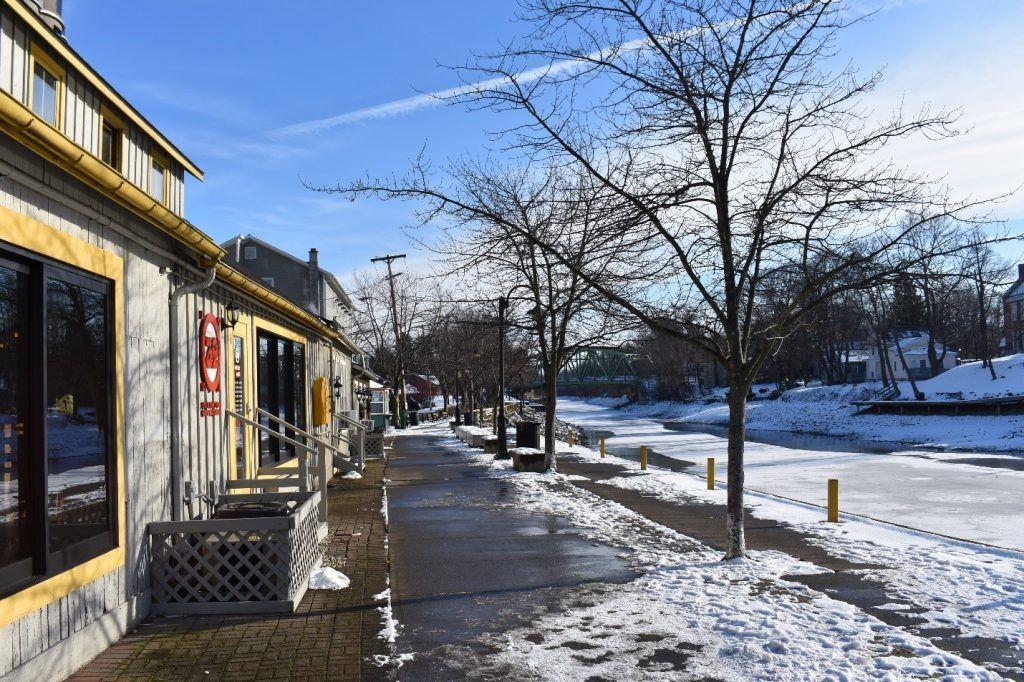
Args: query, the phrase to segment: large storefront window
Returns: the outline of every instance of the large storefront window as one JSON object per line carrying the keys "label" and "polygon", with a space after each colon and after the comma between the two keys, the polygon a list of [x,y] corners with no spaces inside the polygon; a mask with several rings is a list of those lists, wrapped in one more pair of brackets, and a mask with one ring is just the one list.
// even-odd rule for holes
{"label": "large storefront window", "polygon": [[[305,429],[305,369],[303,344],[277,336],[260,329],[257,335],[258,345],[258,402],[261,409],[298,428]],[[261,431],[260,440],[260,465],[270,465],[295,456],[294,446]],[[294,439],[296,434],[261,414],[260,423],[289,437]]]}
{"label": "large storefront window", "polygon": [[33,580],[58,573],[114,547],[114,487],[111,313],[110,283],[71,269],[13,254],[0,254],[0,594]]}

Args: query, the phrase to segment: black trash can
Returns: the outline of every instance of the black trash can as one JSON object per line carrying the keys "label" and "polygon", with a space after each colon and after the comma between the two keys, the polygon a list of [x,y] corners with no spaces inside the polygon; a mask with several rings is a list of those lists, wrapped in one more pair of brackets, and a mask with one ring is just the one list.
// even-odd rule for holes
{"label": "black trash can", "polygon": [[462,414],[463,421],[463,425],[470,426],[474,424],[474,413],[471,411],[467,411]]}
{"label": "black trash can", "polygon": [[529,448],[540,449],[540,422],[534,421],[521,421],[516,424],[516,447],[521,448]]}
{"label": "black trash can", "polygon": [[418,411],[413,410],[408,413],[409,415],[409,426],[417,426],[419,423],[419,415]]}

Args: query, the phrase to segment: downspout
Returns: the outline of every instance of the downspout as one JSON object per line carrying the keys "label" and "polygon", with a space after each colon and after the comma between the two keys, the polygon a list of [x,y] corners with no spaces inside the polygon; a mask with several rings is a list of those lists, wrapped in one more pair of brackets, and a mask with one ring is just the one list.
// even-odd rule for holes
{"label": "downspout", "polygon": [[210,267],[204,273],[200,281],[175,288],[172,280],[168,301],[169,305],[169,353],[171,381],[170,386],[171,458],[172,508],[172,520],[182,520],[182,506],[183,498],[182,481],[183,473],[182,469],[183,457],[181,450],[181,411],[179,401],[179,334],[178,303],[180,298],[209,288],[214,282],[216,275],[216,267]]}

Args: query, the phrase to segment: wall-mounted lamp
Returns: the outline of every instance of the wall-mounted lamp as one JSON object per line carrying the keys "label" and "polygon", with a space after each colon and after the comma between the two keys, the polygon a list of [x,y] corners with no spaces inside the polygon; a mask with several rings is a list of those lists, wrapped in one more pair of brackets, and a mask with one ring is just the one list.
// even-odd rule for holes
{"label": "wall-mounted lamp", "polygon": [[334,397],[337,398],[341,398],[342,394],[343,384],[340,376],[336,376],[333,381]]}
{"label": "wall-mounted lamp", "polygon": [[240,310],[235,302],[231,300],[225,310],[225,315],[222,321],[224,327],[233,329],[235,325],[239,322],[240,316]]}

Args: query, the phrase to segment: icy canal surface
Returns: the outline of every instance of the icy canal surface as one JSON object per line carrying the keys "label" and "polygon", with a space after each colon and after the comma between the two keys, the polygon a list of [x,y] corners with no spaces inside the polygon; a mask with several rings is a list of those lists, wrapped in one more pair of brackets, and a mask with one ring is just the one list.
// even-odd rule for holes
{"label": "icy canal surface", "polygon": [[[1024,497],[1024,472],[1005,466],[1009,457],[1014,465],[1020,458],[998,455],[904,451],[886,453],[823,451],[748,442],[745,454],[747,487],[817,505],[826,505],[828,478],[840,479],[840,510],[918,529],[1017,550],[1024,550],[1024,527],[1021,502]],[[670,430],[661,421],[625,414],[617,409],[568,398],[559,398],[558,417],[582,427],[614,432],[606,441],[611,451],[645,445],[664,456],[695,463],[689,470],[702,477],[706,475],[706,457],[716,457],[719,481],[725,482],[726,439],[709,433]],[[953,461],[970,457],[975,463],[970,464]]]}

